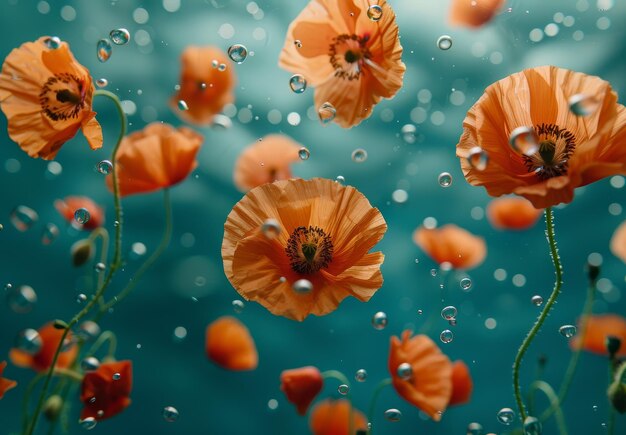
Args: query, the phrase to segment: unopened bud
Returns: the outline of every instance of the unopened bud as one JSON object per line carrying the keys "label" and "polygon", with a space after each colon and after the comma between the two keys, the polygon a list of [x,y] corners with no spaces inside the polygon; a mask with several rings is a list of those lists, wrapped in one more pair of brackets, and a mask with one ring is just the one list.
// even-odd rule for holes
{"label": "unopened bud", "polygon": [[619,350],[621,346],[621,339],[615,336],[610,336],[610,335],[606,337],[605,344],[607,350],[611,359],[613,359]]}
{"label": "unopened bud", "polygon": [[43,412],[46,418],[50,421],[55,421],[59,416],[62,410],[63,406],[63,399],[58,395],[53,395],[48,398],[44,404],[43,408]]}
{"label": "unopened bud", "polygon": [[607,394],[610,401],[613,407],[617,411],[622,414],[626,413],[626,384],[616,381],[609,386]]}
{"label": "unopened bud", "polygon": [[74,266],[78,267],[90,260],[93,254],[94,248],[93,242],[88,239],[83,239],[76,242],[72,245],[71,250],[72,261]]}

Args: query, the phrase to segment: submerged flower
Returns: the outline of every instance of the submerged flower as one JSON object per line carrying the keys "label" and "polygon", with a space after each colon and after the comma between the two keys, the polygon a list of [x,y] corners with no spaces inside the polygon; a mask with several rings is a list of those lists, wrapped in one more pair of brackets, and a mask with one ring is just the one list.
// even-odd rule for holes
{"label": "submerged flower", "polygon": [[235,83],[234,69],[226,54],[217,48],[209,46],[204,47],[190,46],[185,49],[181,56],[181,72],[178,92],[170,99],[170,105],[178,116],[186,122],[202,125],[211,123],[215,114],[219,113],[225,104],[233,102],[234,98],[233,90]]}
{"label": "submerged flower", "polygon": [[[101,207],[88,197],[84,196],[68,196],[61,200],[61,199],[55,201],[54,205],[58,212],[71,224],[79,228],[79,229],[92,230],[101,226],[104,224],[104,212]],[[80,224],[75,218],[75,212],[81,208],[87,210],[89,214],[89,218],[86,223]]]}
{"label": "submerged flower", "polygon": [[[622,146],[626,138],[626,109],[617,102],[617,96],[608,83],[600,78],[551,66],[544,66],[525,70],[507,77],[489,86],[483,95],[468,112],[463,124],[464,131],[457,146],[457,151],[465,177],[470,184],[485,187],[490,195],[495,196],[512,193],[526,197],[538,209],[572,201],[575,188],[589,184],[602,178],[618,174],[626,174],[626,147]],[[474,147],[481,147],[489,156],[489,162],[485,168],[474,168],[465,158]]]}
{"label": "submerged flower", "polygon": [[[36,352],[32,353],[16,348],[10,349],[9,358],[15,366],[31,368],[36,371],[43,371],[48,369],[51,365],[56,351],[60,343],[64,330],[55,328],[52,322],[46,324],[37,331],[41,341]],[[78,348],[72,340],[70,331],[66,337],[61,351],[56,362],[55,368],[69,368],[73,363],[76,358],[78,352]]]}
{"label": "submerged flower", "polygon": [[[359,431],[363,431],[367,430],[367,420],[364,414],[357,409],[352,407],[349,401],[345,399],[327,399],[315,405],[311,412],[309,423],[311,431],[313,435],[354,435]],[[354,432],[349,434],[350,420],[350,410],[352,410],[353,428]]]}
{"label": "submerged flower", "polygon": [[7,364],[6,361],[2,361],[1,363],[0,361],[0,399],[2,398],[7,391],[13,388],[17,385],[17,382],[2,377],[2,374]]}
{"label": "submerged flower", "polygon": [[452,372],[451,376],[452,384],[452,394],[448,406],[459,405],[469,402],[473,389],[473,382],[467,365],[462,360],[457,360],[452,365]]}
{"label": "submerged flower", "polygon": [[292,176],[289,165],[299,160],[299,150],[303,147],[285,135],[272,134],[260,139],[243,150],[236,162],[234,172],[234,182],[238,189],[242,191],[246,191],[263,184],[291,178]]}
{"label": "submerged flower", "polygon": [[208,357],[217,364],[226,369],[238,371],[255,370],[258,365],[258,355],[254,340],[250,334],[248,328],[237,319],[230,316],[223,316],[216,320],[207,327],[206,332],[206,336],[205,349]]}
{"label": "submerged flower", "polygon": [[354,188],[326,179],[301,180],[293,179],[263,185],[251,190],[235,206],[226,220],[222,252],[225,273],[233,286],[245,299],[257,301],[274,314],[301,321],[310,314],[325,315],[336,309],[343,299],[351,295],[364,302],[369,300],[382,285],[383,281],[380,266],[385,258],[381,252],[367,253],[383,236],[387,228],[385,221],[378,209],[372,207],[366,197]]}
{"label": "submerged flower", "polygon": [[27,42],[10,52],[4,61],[0,75],[0,107],[7,117],[9,137],[31,156],[50,160],[54,158],[64,143],[71,139],[81,128],[92,150],[100,148],[103,142],[101,127],[95,118],[96,113],[92,109],[92,100],[94,89],[88,70],[76,61],[67,43],[58,41],[58,38],[43,37],[34,42]]}
{"label": "submerged flower", "polygon": [[283,371],[280,376],[281,382],[281,389],[285,394],[288,400],[296,406],[297,410],[300,415],[305,415],[309,407],[315,398],[320,392],[323,386],[323,378],[319,370],[316,367],[310,366]]}
{"label": "submerged flower", "polygon": [[84,377],[81,386],[80,400],[84,405],[80,415],[81,419],[92,417],[98,420],[109,418],[121,412],[130,405],[131,401],[129,397],[132,389],[132,362],[128,360],[116,362],[103,363],[94,371],[87,372]]}
{"label": "submerged flower", "polygon": [[449,12],[449,23],[453,25],[469,27],[479,27],[489,22],[500,9],[504,3],[504,0],[452,0]]}
{"label": "submerged flower", "polygon": [[621,342],[620,346],[615,353],[619,356],[626,356],[626,318],[615,314],[604,314],[602,315],[590,315],[587,320],[586,332],[582,341],[580,335],[575,335],[570,341],[570,346],[574,349],[581,347],[583,350],[604,355],[608,355],[607,344],[607,337],[617,337]]}
{"label": "submerged flower", "polygon": [[624,221],[615,231],[612,236],[610,243],[610,249],[613,254],[617,257],[621,259],[626,264],[626,221]]}
{"label": "submerged flower", "polygon": [[[203,136],[188,128],[184,127],[176,129],[170,125],[157,122],[150,124],[140,131],[135,132],[123,138],[116,156],[120,196],[124,196],[138,193],[146,193],[172,186],[184,180],[197,166],[196,156],[203,141]],[[106,177],[107,184],[112,190],[112,177]]]}
{"label": "submerged flower", "polygon": [[516,197],[509,197],[505,198],[497,198],[492,200],[487,207],[487,216],[489,221],[494,228],[506,230],[522,230],[530,228],[535,225],[542,213],[542,209],[536,209],[527,199]]}
{"label": "submerged flower", "polygon": [[302,75],[309,85],[316,87],[314,100],[316,109],[329,102],[336,111],[335,122],[346,128],[356,125],[371,115],[373,107],[383,98],[392,98],[401,87],[406,67],[401,60],[402,48],[400,44],[394,11],[385,0],[378,0],[375,10],[368,10],[370,3],[360,0],[312,0],[290,25],[279,61],[281,67],[293,73]]}
{"label": "submerged flower", "polygon": [[449,224],[441,227],[432,229],[421,227],[416,230],[413,235],[414,242],[429,256],[439,264],[448,263],[453,267],[459,269],[471,269],[481,264],[485,260],[487,250],[485,242],[483,238],[476,236],[465,230],[453,224]]}
{"label": "submerged flower", "polygon": [[[401,397],[427,414],[435,421],[439,421],[443,412],[449,403],[453,390],[452,374],[453,369],[449,359],[427,335],[418,335],[411,338],[411,331],[405,329],[400,340],[392,335],[388,364],[394,388]],[[397,370],[401,364],[410,364],[410,371]]]}

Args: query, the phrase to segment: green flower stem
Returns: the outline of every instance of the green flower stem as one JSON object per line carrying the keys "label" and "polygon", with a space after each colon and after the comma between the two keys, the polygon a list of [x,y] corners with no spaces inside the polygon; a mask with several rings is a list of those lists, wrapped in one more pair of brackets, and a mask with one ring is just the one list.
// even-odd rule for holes
{"label": "green flower stem", "polygon": [[116,296],[102,307],[101,312],[103,312],[111,308],[130,294],[144,274],[162,254],[169,244],[172,232],[172,214],[169,189],[163,189],[163,197],[165,216],[165,229],[160,242],[157,248],[147,260],[143,263],[139,269],[131,279],[128,285]]}
{"label": "green flower stem", "polygon": [[[107,230],[103,227],[99,227],[92,231],[88,239],[93,242],[95,239],[100,238],[102,243],[100,255],[100,262],[105,265],[108,257],[109,239],[109,235]],[[97,271],[97,284],[96,288],[101,288],[104,278],[104,271]],[[100,308],[105,304],[101,297],[98,301]]]}
{"label": "green flower stem", "polygon": [[530,392],[531,396],[536,390],[538,390],[544,393],[550,402],[551,407],[555,409],[554,413],[556,418],[557,427],[560,435],[567,435],[568,432],[563,414],[559,403],[559,399],[555,391],[548,383],[544,381],[539,380],[533,382],[530,386]]}
{"label": "green flower stem", "polygon": [[82,382],[83,378],[83,376],[79,373],[73,370],[66,369],[62,368],[57,368],[53,371],[55,375],[64,377],[68,379],[70,379],[77,382]]}
{"label": "green flower stem", "polygon": [[371,399],[367,417],[368,419],[368,430],[367,435],[373,435],[373,421],[375,409],[376,404],[378,397],[383,389],[387,386],[392,384],[392,378],[386,378],[379,383],[376,387],[373,394]]}
{"label": "green flower stem", "polygon": [[555,284],[552,292],[538,318],[525,338],[516,355],[513,366],[513,382],[515,398],[522,422],[527,416],[526,410],[522,398],[519,376],[520,366],[526,352],[542,326],[552,307],[556,302],[561,291],[563,272],[555,238],[555,231],[552,207],[545,208],[546,234],[555,271]]}
{"label": "green flower stem", "polygon": [[322,377],[325,379],[333,378],[344,384],[348,386],[348,393],[346,394],[346,398],[349,403],[349,433],[350,435],[354,434],[354,420],[352,403],[351,396],[351,392],[350,383],[348,379],[342,372],[335,370],[329,370],[321,373]]}
{"label": "green flower stem", "polygon": [[27,429],[29,421],[28,419],[29,407],[28,408],[29,403],[29,399],[33,391],[35,386],[46,376],[47,372],[40,372],[34,377],[28,385],[26,389],[22,403],[22,416],[23,432]]}
{"label": "green flower stem", "polygon": [[[112,152],[112,157],[113,165],[112,174],[116,224],[114,256],[105,278],[95,295],[70,321],[61,338],[55,352],[49,368],[45,374],[45,381],[38,399],[34,414],[24,433],[27,435],[32,435],[35,429],[47,394],[57,361],[65,340],[71,328],[79,322],[83,317],[87,315],[104,293],[111,281],[115,272],[121,264],[121,248],[122,214],[117,173],[115,161],[119,146],[126,132],[126,127],[127,123],[126,116],[122,109],[120,101],[116,95],[108,91],[100,90],[94,91],[94,96],[103,96],[109,98],[114,104],[118,112],[121,126],[118,138]],[[27,393],[26,401],[30,395]]]}
{"label": "green flower stem", "polygon": [[[607,430],[607,435],[614,435],[615,417],[615,409],[612,403],[609,403],[609,408]],[[611,385],[615,377],[615,371],[617,366],[614,355],[609,358],[608,383],[609,387]]]}
{"label": "green flower stem", "polygon": [[93,356],[108,340],[109,346],[107,354],[107,357],[111,357],[115,355],[117,344],[117,340],[115,334],[111,331],[103,331],[98,338],[91,347],[86,354],[86,356]]}

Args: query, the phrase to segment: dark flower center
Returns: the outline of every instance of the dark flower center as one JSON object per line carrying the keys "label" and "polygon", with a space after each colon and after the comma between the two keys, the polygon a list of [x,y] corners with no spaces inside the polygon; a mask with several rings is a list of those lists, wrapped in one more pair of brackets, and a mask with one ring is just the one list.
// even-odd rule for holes
{"label": "dark flower center", "polygon": [[51,77],[45,82],[39,95],[40,104],[43,112],[49,118],[54,121],[65,120],[71,118],[77,118],[80,111],[84,108],[85,104],[86,91],[84,81],[71,74],[66,73],[62,73]]}
{"label": "dark flower center", "polygon": [[524,163],[527,168],[528,172],[534,172],[540,180],[544,180],[555,177],[567,174],[569,160],[575,149],[576,145],[576,136],[566,129],[562,129],[553,124],[539,124],[533,128],[539,139],[538,144],[538,149],[532,156],[523,156]]}
{"label": "dark flower center", "polygon": [[306,227],[302,226],[296,228],[288,239],[287,245],[285,251],[290,260],[290,267],[296,272],[302,274],[308,274],[316,272],[323,268],[327,268],[332,259],[333,247],[331,237],[324,232],[321,228],[312,226]]}
{"label": "dark flower center", "polygon": [[329,47],[329,60],[335,71],[335,77],[351,80],[359,79],[362,66],[371,58],[371,54],[366,45],[369,38],[368,34],[360,37],[355,34],[350,35],[342,34],[335,37]]}

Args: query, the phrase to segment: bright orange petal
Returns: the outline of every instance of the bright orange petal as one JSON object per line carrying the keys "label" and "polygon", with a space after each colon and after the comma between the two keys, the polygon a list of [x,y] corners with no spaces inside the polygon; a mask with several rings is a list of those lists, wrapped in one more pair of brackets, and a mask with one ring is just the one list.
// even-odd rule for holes
{"label": "bright orange petal", "polygon": [[[350,403],[344,399],[334,400],[330,398],[320,402],[312,409],[309,421],[309,426],[313,435],[355,435],[358,430],[367,430],[367,420],[364,414],[355,408],[351,408]],[[352,413],[354,433],[349,434],[349,418]]]}
{"label": "bright orange petal", "polygon": [[611,251],[615,256],[619,258],[626,264],[626,221],[624,221],[614,232],[610,242],[610,247]]}
{"label": "bright orange petal", "polygon": [[253,370],[258,366],[258,355],[254,341],[247,328],[240,321],[233,317],[223,316],[212,323],[207,327],[206,334],[206,352],[208,357],[217,364],[226,369],[238,371]]}
{"label": "bright orange petal", "polygon": [[[603,315],[593,315],[589,316],[585,335],[582,345],[583,350],[603,355],[608,355],[606,344],[607,337],[613,336],[621,340],[621,344],[616,355],[622,357],[626,355],[626,318],[615,314],[605,314]],[[570,345],[572,349],[576,349],[581,346],[581,339],[580,335],[575,335],[570,341]]]}
{"label": "bright orange petal", "polygon": [[463,404],[469,402],[473,389],[473,382],[467,365],[463,361],[459,360],[453,363],[452,368],[452,394],[450,399],[449,406]]}
{"label": "bright orange petal", "polygon": [[453,0],[450,8],[448,20],[451,25],[463,26],[475,28],[482,26],[491,20],[503,5],[504,0]]}
{"label": "bright orange petal", "polygon": [[535,225],[542,213],[542,209],[536,209],[528,200],[521,198],[512,198],[500,198],[492,200],[487,207],[487,216],[489,221],[494,228],[508,230],[522,230],[530,228]]}
{"label": "bright orange petal", "polygon": [[7,379],[2,377],[2,374],[7,365],[6,361],[2,361],[1,363],[0,361],[0,399],[2,398],[7,391],[17,386],[17,382]]}
{"label": "bright orange petal", "polygon": [[284,370],[281,374],[280,378],[281,382],[280,388],[285,394],[288,400],[296,406],[297,410],[300,415],[305,415],[310,405],[323,388],[323,378],[319,370],[313,366]]}
{"label": "bright orange petal", "polygon": [[451,223],[440,228],[428,229],[421,227],[416,230],[413,235],[414,242],[428,255],[439,264],[447,262],[451,264],[454,268],[463,269],[470,269],[476,267],[482,263],[485,259],[487,250],[485,242],[483,238],[475,236],[467,231]]}

